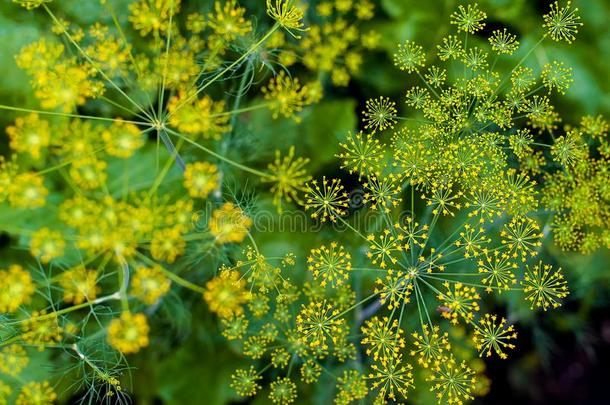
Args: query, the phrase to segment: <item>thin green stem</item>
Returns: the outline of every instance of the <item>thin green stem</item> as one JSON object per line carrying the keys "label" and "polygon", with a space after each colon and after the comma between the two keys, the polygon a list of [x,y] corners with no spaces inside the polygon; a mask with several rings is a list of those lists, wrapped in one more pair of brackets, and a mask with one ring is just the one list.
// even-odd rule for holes
{"label": "thin green stem", "polygon": [[179,133],[168,128],[165,128],[167,132],[189,143],[197,148],[202,150],[210,155],[239,169],[245,171],[263,178],[269,178],[272,176],[270,174],[251,168],[236,162],[217,153],[197,143],[185,136]]}
{"label": "thin green stem", "polygon": [[55,112],[39,110],[3,105],[0,104],[0,109],[5,110],[21,112],[41,114],[42,115],[48,115],[64,117],[73,118],[88,119],[104,121],[109,122],[117,122],[121,121],[138,125],[148,125],[147,122],[134,121],[121,119],[101,117],[75,114]]}

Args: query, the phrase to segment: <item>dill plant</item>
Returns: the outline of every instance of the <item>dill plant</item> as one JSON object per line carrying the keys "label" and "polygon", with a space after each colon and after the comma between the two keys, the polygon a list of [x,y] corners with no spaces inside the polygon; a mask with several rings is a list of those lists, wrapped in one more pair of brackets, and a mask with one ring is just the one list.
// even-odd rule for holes
{"label": "dill plant", "polygon": [[[230,181],[236,173],[268,185],[277,209],[296,200],[310,178],[304,168],[309,160],[296,156],[294,147],[283,153],[278,150],[269,165],[244,161],[242,154],[231,152],[242,129],[242,121],[251,112],[268,110],[274,119],[289,118],[298,123],[309,106],[320,101],[328,85],[344,83],[359,70],[360,34],[354,26],[339,48],[351,52],[346,70],[343,59],[326,59],[326,68],[318,75],[312,57],[300,78],[286,70],[315,47],[328,47],[326,34],[310,38],[306,47],[301,46],[304,35],[326,21],[355,24],[355,20],[372,18],[372,7],[360,8],[357,16],[349,10],[327,10],[322,19],[293,0],[268,0],[262,8],[249,10],[234,0],[206,1],[193,13],[179,0],[137,0],[122,4],[100,0],[103,17],[86,28],[66,19],[58,1],[12,1],[46,19],[53,35],[46,35],[22,48],[13,61],[27,74],[39,107],[0,104],[0,109],[18,115],[6,131],[11,154],[0,159],[0,199],[3,217],[15,216],[0,226],[31,256],[19,264],[3,265],[0,271],[0,309],[3,314],[0,346],[4,372],[14,383],[9,387],[0,384],[0,403],[54,403],[58,398],[74,394],[84,403],[129,403],[130,355],[139,353],[160,337],[154,327],[166,305],[177,299],[183,305],[193,294],[222,318],[241,315],[240,306],[250,302],[252,293],[245,291],[238,273],[228,268],[244,240],[254,244],[251,198],[233,193]],[[27,381],[21,374],[36,349],[46,353],[64,376],[49,372],[44,381]],[[291,398],[292,386],[286,382],[277,382],[277,398]],[[254,354],[262,342],[252,342],[250,349]],[[294,264],[290,254],[279,261]],[[324,79],[332,72],[342,80]]]}
{"label": "dill plant", "polygon": [[[394,59],[396,68],[416,76],[422,83],[407,90],[406,103],[415,113],[400,117],[396,102],[384,96],[366,102],[361,124],[367,133],[348,133],[337,154],[341,167],[359,179],[361,190],[351,190],[338,178],[322,176],[307,183],[303,206],[312,219],[341,228],[322,245],[312,249],[307,261],[309,274],[302,288],[298,288],[270,263],[252,251],[251,258],[259,256],[260,265],[237,268],[260,295],[251,296],[255,308],[264,305],[269,311],[255,311],[244,304],[245,315],[222,318],[226,335],[254,364],[235,371],[232,387],[242,396],[253,396],[261,392],[263,380],[271,380],[267,397],[274,403],[294,403],[295,382],[334,384],[334,403],[386,403],[435,400],[440,404],[463,404],[485,394],[489,387],[482,358],[508,359],[518,344],[519,328],[497,309],[489,310],[491,298],[520,300],[536,312],[557,309],[570,293],[561,268],[540,258],[553,217],[541,211],[547,180],[565,175],[565,181],[574,181],[569,169],[585,159],[588,148],[569,126],[564,136],[556,133],[560,119],[550,100],[567,92],[573,80],[571,70],[558,60],[544,65],[538,75],[523,63],[544,40],[572,42],[581,24],[578,10],[567,4],[553,3],[544,17],[539,41],[504,76],[496,67],[499,58],[515,54],[520,47],[517,37],[504,28],[491,33],[486,45],[468,38],[485,27],[486,14],[475,4],[461,5],[449,18],[458,31],[445,36],[436,49],[439,61],[428,67],[423,48],[410,40],[398,46]],[[607,124],[600,118],[587,117],[583,122],[594,128],[600,141],[607,136]],[[278,346],[292,354],[288,363],[273,361]],[[564,210],[562,195],[555,196],[556,211]],[[563,193],[560,179],[549,196]],[[272,278],[274,289],[262,285]],[[417,393],[430,390],[431,398]]]}
{"label": "dill plant", "polygon": [[[411,40],[397,45],[394,66],[422,82],[406,91],[405,103],[414,113],[401,117],[399,103],[383,95],[365,102],[360,131],[347,133],[336,151],[338,166],[358,179],[361,187],[354,191],[339,178],[308,173],[309,158],[265,144],[274,153],[267,165],[252,164],[233,149],[242,117],[267,109],[272,118],[300,122],[329,86],[345,87],[361,72],[364,52],[376,48],[381,36],[360,26],[375,15],[372,1],[321,1],[310,7],[294,0],[267,0],[257,21],[235,0],[216,0],[203,12],[185,14],[180,0],[136,0],[120,11],[109,0],[100,2],[110,18],[85,29],[63,19],[52,0],[14,1],[25,8],[49,17],[55,37],[45,37],[23,48],[15,62],[29,75],[40,109],[0,104],[0,109],[20,114],[6,130],[12,154],[0,160],[0,199],[4,211],[26,221],[7,221],[0,229],[18,239],[36,264],[13,263],[0,269],[0,310],[3,314],[0,347],[0,371],[16,382],[10,386],[0,380],[0,403],[54,403],[62,394],[52,374],[45,381],[26,381],[20,376],[37,350],[50,354],[65,374],[66,392],[79,394],[83,403],[129,403],[130,357],[163,340],[157,328],[173,300],[186,307],[191,295],[216,316],[222,336],[243,361],[227,383],[239,397],[265,396],[264,400],[279,404],[294,403],[308,385],[329,386],[335,404],[436,400],[440,404],[465,404],[489,390],[483,358],[508,359],[518,343],[519,331],[511,318],[488,305],[493,298],[521,299],[533,312],[557,309],[570,293],[561,268],[542,259],[549,225],[559,247],[589,252],[608,244],[608,123],[601,117],[584,117],[579,126],[559,128],[560,119],[550,100],[568,91],[573,81],[570,67],[552,60],[537,73],[523,63],[543,41],[573,42],[581,24],[577,8],[555,2],[543,19],[541,38],[504,77],[496,67],[499,58],[518,53],[519,39],[505,28],[493,31],[484,45],[471,38],[485,26],[486,13],[475,4],[459,5],[449,20],[456,30],[440,40],[434,65],[428,66],[429,52]],[[313,220],[344,232],[323,232],[325,243],[312,247],[307,258],[267,255],[256,245],[254,196],[238,196],[229,184],[235,172],[259,182],[279,212],[298,204]],[[120,12],[128,13],[129,26],[121,25]],[[552,216],[541,215],[542,207],[556,213]]]}

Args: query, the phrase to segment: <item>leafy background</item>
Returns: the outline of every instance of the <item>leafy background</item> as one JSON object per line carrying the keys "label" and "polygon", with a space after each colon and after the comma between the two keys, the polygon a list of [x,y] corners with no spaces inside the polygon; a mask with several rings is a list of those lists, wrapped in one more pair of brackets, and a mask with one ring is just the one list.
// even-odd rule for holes
{"label": "leafy background", "polygon": [[[509,360],[491,360],[486,372],[492,381],[490,395],[475,401],[481,404],[526,403],[607,404],[607,384],[610,377],[610,254],[606,249],[589,256],[561,253],[547,237],[544,257],[565,270],[572,292],[562,309],[549,313],[534,313],[524,310],[523,305],[507,300],[511,320],[518,323],[519,333],[518,348]],[[240,116],[242,131],[254,134],[265,148],[240,156],[241,160],[262,168],[272,157],[275,146],[284,150],[295,144],[299,155],[311,157],[310,169],[315,178],[324,175],[340,176],[348,185],[355,181],[341,172],[334,157],[339,141],[347,131],[357,129],[359,115],[367,98],[384,95],[400,102],[406,89],[415,83],[392,65],[391,58],[397,43],[407,39],[417,41],[432,55],[440,39],[451,30],[449,15],[461,2],[453,0],[380,0],[376,17],[365,24],[382,33],[381,49],[366,56],[361,73],[346,88],[338,89],[327,86],[325,100],[307,111],[300,125],[288,120],[273,121],[267,111]],[[151,348],[133,359],[132,383],[136,404],[223,404],[239,401],[228,385],[233,369],[240,364],[240,358],[219,334],[217,323],[205,308],[200,297],[182,298],[173,295],[161,309],[168,315],[152,329],[167,335],[153,338]],[[574,83],[566,96],[554,102],[565,123],[576,123],[586,114],[610,116],[610,3],[606,0],[579,0],[574,2],[580,9],[584,26],[572,46],[546,42],[529,58],[527,64],[538,69],[552,57],[562,61],[574,69]],[[4,0],[0,8],[0,103],[37,108],[27,77],[14,63],[14,56],[22,46],[48,34],[51,24],[42,13],[30,13]],[[478,36],[487,36],[493,29],[505,27],[517,35],[523,47],[507,63],[508,70],[542,34],[542,17],[550,3],[542,0],[489,0],[478,2],[488,15],[487,28]],[[323,227],[319,232],[297,233],[285,232],[255,235],[263,252],[271,256],[292,250],[301,261],[292,278],[299,279],[304,257],[312,246],[331,237],[332,230]],[[85,26],[105,16],[97,1],[63,0],[54,2],[54,7],[76,24]],[[299,396],[298,403],[329,403],[329,387],[319,384]],[[0,257],[3,264],[22,255],[5,233],[0,235]],[[21,224],[34,228],[45,218],[9,217],[0,210],[0,223]],[[28,367],[29,376],[53,370],[52,359],[32,359],[32,363],[44,365],[43,369]],[[183,0],[183,10],[209,9],[207,0]],[[262,0],[241,1],[259,12],[260,21],[265,19]],[[3,113],[0,117],[0,128],[6,128],[16,115]],[[2,154],[8,150],[6,136],[1,136],[0,148]],[[269,401],[263,393],[252,403],[263,404]],[[261,206],[271,203],[262,199]]]}

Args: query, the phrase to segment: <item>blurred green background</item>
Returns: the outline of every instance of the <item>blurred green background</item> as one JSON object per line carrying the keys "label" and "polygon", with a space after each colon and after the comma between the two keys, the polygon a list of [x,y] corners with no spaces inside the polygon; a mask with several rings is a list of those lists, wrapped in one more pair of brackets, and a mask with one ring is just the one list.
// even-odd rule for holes
{"label": "blurred green background", "polygon": [[[511,320],[517,323],[520,335],[518,348],[509,360],[491,360],[486,373],[492,381],[489,396],[475,400],[481,404],[537,403],[544,404],[608,404],[606,385],[610,380],[610,254],[606,249],[589,256],[562,253],[553,247],[551,239],[547,237],[544,258],[565,269],[572,293],[561,309],[548,313],[532,313],[507,300]],[[365,25],[382,33],[381,49],[365,56],[365,65],[347,88],[325,87],[326,99],[306,113],[301,124],[286,120],[273,122],[267,112],[250,114],[244,118],[244,128],[259,135],[261,145],[271,145],[284,150],[295,144],[299,155],[311,157],[310,169],[315,178],[324,175],[341,175],[335,156],[339,142],[347,131],[357,129],[359,114],[368,98],[385,95],[398,102],[415,80],[396,69],[390,60],[398,42],[408,39],[418,42],[432,55],[436,50],[436,43],[453,28],[449,23],[449,15],[462,1],[381,0],[377,2],[376,17]],[[167,335],[151,342],[153,349],[135,357],[132,363],[134,398],[137,404],[223,404],[239,401],[228,386],[233,369],[240,364],[240,359],[219,334],[217,322],[207,311],[198,296],[186,300],[171,296],[163,317],[153,328]],[[565,96],[553,101],[564,122],[575,124],[586,114],[610,116],[610,0],[576,0],[584,23],[575,43],[571,45],[546,42],[534,52],[525,64],[539,68],[551,59],[561,60],[574,69],[574,83]],[[14,56],[22,46],[48,34],[51,25],[44,13],[30,13],[6,0],[0,7],[0,103],[33,108],[37,106],[26,76],[14,63]],[[506,62],[508,66],[518,60],[542,34],[542,17],[551,2],[539,0],[490,0],[478,2],[488,16],[486,29],[478,34],[484,39],[494,29],[505,27],[518,36],[523,48]],[[328,239],[330,230],[322,229],[320,233],[255,235],[263,252],[270,255],[292,251],[302,260],[311,247]],[[105,17],[96,0],[56,0],[53,7],[77,25],[85,26]],[[299,403],[327,403],[326,388],[320,384],[299,395]],[[265,148],[243,159],[262,166],[273,157],[273,148]],[[183,10],[209,9],[209,1],[183,0]],[[251,10],[259,10],[258,18],[265,20],[263,0],[243,1]],[[0,237],[0,255],[8,255],[11,242],[6,236]],[[6,128],[16,115],[4,113],[0,115],[0,128]],[[264,404],[269,401],[264,394],[252,403]],[[1,152],[7,151],[6,137],[2,136]],[[405,108],[401,115],[410,114]]]}

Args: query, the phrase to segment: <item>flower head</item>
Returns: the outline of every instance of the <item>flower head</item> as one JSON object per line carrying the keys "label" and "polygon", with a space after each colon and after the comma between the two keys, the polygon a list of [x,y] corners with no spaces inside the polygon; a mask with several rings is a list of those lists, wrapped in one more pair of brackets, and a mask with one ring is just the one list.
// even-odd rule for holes
{"label": "flower head", "polygon": [[372,371],[367,378],[373,381],[371,385],[373,389],[379,389],[379,396],[382,398],[388,398],[394,401],[401,398],[406,399],[408,391],[414,387],[414,380],[412,370],[412,366],[402,360],[402,356],[395,356],[391,357],[382,357],[379,363],[375,363],[371,365]]}
{"label": "flower head", "polygon": [[24,385],[19,393],[16,400],[16,405],[51,405],[57,401],[57,395],[48,381],[39,382],[33,381]]}
{"label": "flower head", "polygon": [[367,129],[371,129],[373,133],[384,130],[388,128],[393,128],[397,121],[397,114],[396,103],[387,98],[382,96],[377,99],[369,99],[366,103],[366,110],[362,112],[366,130]]}
{"label": "flower head", "polygon": [[275,119],[282,115],[287,118],[293,117],[298,123],[299,119],[295,114],[301,112],[307,101],[308,91],[307,86],[302,86],[297,78],[292,78],[282,69],[276,76],[271,79],[266,86],[262,88],[264,98],[270,102],[269,107],[273,114],[273,118]]}
{"label": "flower head", "polygon": [[405,341],[402,335],[402,329],[399,327],[397,319],[390,320],[388,317],[380,318],[375,316],[366,322],[362,329],[363,338],[360,342],[367,347],[366,351],[367,355],[371,355],[375,361],[380,359],[395,357],[399,356],[400,350],[405,347]]}
{"label": "flower head", "polygon": [[381,161],[384,155],[383,148],[378,139],[374,138],[372,134],[364,134],[361,132],[353,133],[350,131],[347,136],[346,143],[340,143],[340,147],[344,150],[336,156],[342,160],[342,169],[346,169],[351,173],[357,173],[360,179],[363,176],[380,175],[381,169]]}
{"label": "flower head", "polygon": [[209,226],[210,231],[215,238],[216,243],[220,244],[231,243],[241,243],[247,235],[250,227],[252,226],[253,222],[241,209],[230,202],[226,202],[219,208],[213,211],[210,219]]}
{"label": "flower head", "polygon": [[108,327],[108,341],[110,345],[119,351],[124,354],[130,354],[138,352],[149,344],[149,337],[148,339],[149,328],[145,314],[140,313],[134,314],[126,311],[121,314],[119,318],[114,318],[110,323]]}
{"label": "flower head", "polygon": [[256,394],[261,387],[258,382],[262,377],[251,365],[249,369],[239,369],[234,372],[231,377],[232,381],[230,385],[237,393],[239,395],[243,397],[248,397],[256,395]]}
{"label": "flower head", "polygon": [[82,266],[77,267],[64,272],[60,275],[59,283],[63,290],[63,295],[64,301],[69,303],[78,304],[88,301],[94,301],[101,288],[97,284],[97,271],[86,269]]}
{"label": "flower head", "polygon": [[436,367],[442,359],[444,353],[451,349],[448,339],[448,332],[441,332],[439,327],[435,325],[429,327],[426,323],[422,327],[422,331],[421,335],[416,332],[412,332],[413,343],[414,349],[410,350],[410,355],[417,357],[417,362],[425,368],[429,368],[431,365]]}
{"label": "flower head", "polygon": [[398,51],[394,55],[394,65],[400,69],[409,73],[418,71],[419,67],[424,66],[425,61],[425,57],[422,46],[418,45],[411,41],[408,40],[398,45]]}
{"label": "flower head", "polygon": [[561,305],[560,299],[567,297],[569,293],[566,280],[564,278],[560,268],[555,270],[551,265],[545,264],[541,262],[533,265],[528,265],[522,283],[527,300],[529,301],[532,309],[537,308],[541,308],[546,311],[549,307],[556,308]]}
{"label": "flower head", "polygon": [[483,21],[487,17],[486,13],[479,9],[477,3],[473,4],[468,4],[466,9],[463,5],[458,5],[458,10],[451,15],[451,23],[457,25],[459,31],[463,31],[472,34],[482,29],[486,25]]}
{"label": "flower head", "polygon": [[558,41],[564,40],[569,43],[573,42],[578,31],[579,27],[583,25],[578,14],[578,8],[571,8],[571,1],[568,1],[565,7],[560,7],[558,2],[556,1],[551,5],[549,13],[543,15],[544,21],[543,27],[547,28],[549,34],[553,40]]}
{"label": "flower head", "polygon": [[451,356],[442,360],[433,368],[432,373],[426,380],[432,383],[431,390],[436,393],[436,397],[439,404],[463,404],[465,401],[474,399],[472,394],[476,383],[475,373],[467,366],[465,360],[458,364],[452,354]]}
{"label": "flower head", "polygon": [[187,164],[184,174],[184,186],[188,191],[190,196],[194,198],[206,198],[213,191],[218,189],[220,184],[221,176],[216,165],[206,162],[196,162],[191,164]]}
{"label": "flower head", "polygon": [[307,195],[305,203],[305,210],[313,210],[311,217],[315,219],[320,219],[323,223],[329,219],[333,222],[336,222],[336,218],[345,215],[348,204],[348,196],[339,179],[328,179],[324,176],[321,182],[314,180],[307,184]]}
{"label": "flower head", "polygon": [[23,304],[29,302],[35,290],[34,284],[29,272],[28,272],[18,265],[12,265],[6,270],[0,270],[0,313],[14,312]]}
{"label": "flower head", "polygon": [[270,176],[262,179],[263,182],[274,183],[270,190],[274,195],[273,203],[281,212],[281,204],[284,199],[288,202],[294,201],[298,203],[302,203],[298,193],[305,190],[305,183],[311,179],[304,167],[309,163],[309,159],[300,157],[295,158],[295,149],[293,145],[289,150],[288,154],[282,158],[280,151],[276,151],[274,161],[268,165]]}
{"label": "flower head", "polygon": [[291,404],[296,399],[297,395],[297,388],[295,383],[287,377],[283,377],[273,381],[270,385],[270,390],[269,397],[272,403],[276,404],[285,405]]}
{"label": "flower head", "polygon": [[228,318],[235,315],[239,315],[243,313],[243,306],[250,301],[252,296],[246,288],[246,280],[241,277],[240,273],[234,270],[222,270],[219,275],[206,283],[205,290],[203,296],[211,311],[216,313],[222,318]]}
{"label": "flower head", "polygon": [[485,314],[475,326],[473,340],[481,356],[491,356],[494,351],[500,358],[505,359],[508,357],[504,350],[509,349],[514,349],[515,345],[509,341],[516,339],[517,335],[513,325],[506,325],[507,321],[503,318],[498,319],[496,315]]}
{"label": "flower head", "polygon": [[164,275],[160,266],[156,266],[154,267],[137,267],[131,281],[131,294],[146,304],[152,305],[168,292],[171,286],[171,281]]}
{"label": "flower head", "polygon": [[519,43],[516,39],[516,36],[510,33],[505,28],[502,30],[495,30],[489,38],[489,42],[491,45],[493,50],[499,54],[503,54],[510,55],[514,53],[519,47]]}
{"label": "flower head", "polygon": [[294,4],[294,0],[266,0],[266,4],[267,14],[294,37],[300,38],[291,31],[307,31],[302,21],[304,15],[303,10]]}
{"label": "flower head", "polygon": [[351,257],[350,253],[345,251],[344,247],[332,242],[328,247],[324,245],[312,250],[310,255],[307,260],[308,266],[308,270],[311,271],[316,279],[321,279],[320,283],[324,286],[329,283],[334,287],[340,285],[349,278],[349,273],[351,270]]}

